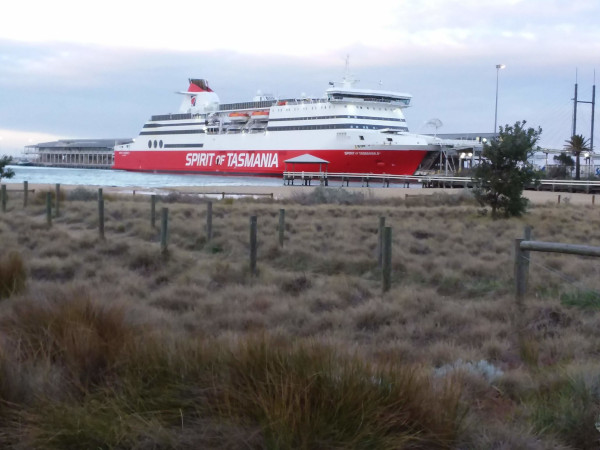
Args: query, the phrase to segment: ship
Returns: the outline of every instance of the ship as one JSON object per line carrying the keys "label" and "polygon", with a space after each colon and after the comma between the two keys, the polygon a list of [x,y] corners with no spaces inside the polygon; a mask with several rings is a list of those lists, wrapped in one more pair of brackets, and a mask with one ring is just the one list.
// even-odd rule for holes
{"label": "ship", "polygon": [[222,103],[205,79],[189,79],[188,89],[177,93],[183,96],[179,112],[172,114],[154,115],[144,125],[134,142],[115,147],[113,168],[130,171],[238,175],[280,176],[289,170],[324,171],[331,173],[413,175],[427,154],[441,150],[440,141],[432,136],[410,133],[403,111],[410,106],[412,95],[387,90],[357,88],[355,79],[346,75],[341,82],[331,82],[322,97],[276,98],[272,95],[259,93],[250,102]]}

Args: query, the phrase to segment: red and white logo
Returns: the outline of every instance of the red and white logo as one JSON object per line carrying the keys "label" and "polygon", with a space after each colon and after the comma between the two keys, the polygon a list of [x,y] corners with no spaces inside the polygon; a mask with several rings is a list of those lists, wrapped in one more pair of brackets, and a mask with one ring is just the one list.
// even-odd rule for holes
{"label": "red and white logo", "polygon": [[196,105],[196,96],[191,96],[191,105],[194,106]]}

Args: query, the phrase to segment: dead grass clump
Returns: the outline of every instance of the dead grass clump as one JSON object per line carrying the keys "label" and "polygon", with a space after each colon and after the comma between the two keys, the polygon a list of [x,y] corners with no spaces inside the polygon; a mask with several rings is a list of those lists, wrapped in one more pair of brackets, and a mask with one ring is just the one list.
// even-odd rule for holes
{"label": "dead grass clump", "polygon": [[32,278],[38,280],[42,280],[58,282],[64,282],[73,280],[78,269],[81,265],[81,261],[77,257],[72,257],[65,259],[55,256],[46,258],[33,260],[30,264],[29,272]]}
{"label": "dead grass clump", "polygon": [[381,448],[445,448],[457,439],[463,415],[459,399],[461,393],[452,385],[436,393],[428,379],[413,369],[399,366],[387,371],[374,371],[357,360],[336,357],[331,351],[317,347],[296,346],[291,349],[260,341],[246,344],[230,360],[227,372],[229,389],[223,392],[222,414],[228,417],[246,417],[263,424],[263,433],[268,446],[279,448],[358,448],[362,447]]}
{"label": "dead grass clump", "polygon": [[64,292],[49,298],[45,301],[24,299],[14,305],[10,315],[0,320],[0,330],[8,338],[9,347],[17,359],[23,361],[40,360],[49,365],[54,365],[65,372],[70,388],[85,389],[106,379],[114,368],[120,357],[123,349],[135,335],[135,329],[126,322],[123,308],[116,306],[101,306],[84,293]]}
{"label": "dead grass clump", "polygon": [[6,298],[24,291],[27,275],[23,260],[20,254],[13,251],[1,260],[0,261],[0,299]]}
{"label": "dead grass clump", "polygon": [[306,277],[306,274],[302,274],[301,276],[287,279],[281,282],[281,290],[286,293],[296,296],[302,292],[310,288],[312,284],[309,278]]}

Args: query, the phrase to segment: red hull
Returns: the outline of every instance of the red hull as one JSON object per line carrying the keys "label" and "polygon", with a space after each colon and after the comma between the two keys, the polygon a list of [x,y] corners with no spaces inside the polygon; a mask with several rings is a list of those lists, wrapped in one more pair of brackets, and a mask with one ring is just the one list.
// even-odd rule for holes
{"label": "red hull", "polygon": [[[401,175],[413,175],[426,154],[427,150],[357,149],[355,150],[294,150],[212,151],[208,150],[200,151],[174,150],[124,151],[116,150],[114,169],[149,172],[166,172],[207,173],[237,175],[282,175],[284,171],[326,171],[330,173],[363,173]],[[285,161],[304,154],[309,154],[325,160],[330,164],[320,164],[285,163]]]}

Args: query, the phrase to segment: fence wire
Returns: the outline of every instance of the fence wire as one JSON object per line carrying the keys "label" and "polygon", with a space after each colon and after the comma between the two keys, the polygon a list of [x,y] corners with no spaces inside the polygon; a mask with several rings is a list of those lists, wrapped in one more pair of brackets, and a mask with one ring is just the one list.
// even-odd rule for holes
{"label": "fence wire", "polygon": [[595,294],[600,299],[600,291],[589,287],[576,279],[565,274],[544,264],[531,259],[525,256],[521,257],[530,264],[545,270],[557,276],[568,283],[574,287],[578,290],[582,291],[586,291]]}

